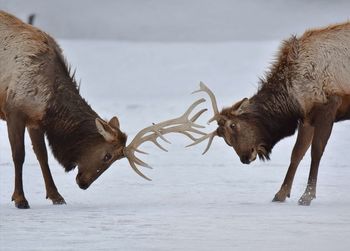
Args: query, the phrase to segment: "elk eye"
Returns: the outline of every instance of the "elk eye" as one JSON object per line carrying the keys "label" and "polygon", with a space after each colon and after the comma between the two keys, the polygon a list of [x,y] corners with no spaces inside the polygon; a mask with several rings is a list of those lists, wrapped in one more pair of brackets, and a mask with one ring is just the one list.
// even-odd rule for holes
{"label": "elk eye", "polygon": [[112,157],[113,156],[109,153],[108,153],[104,156],[103,161],[105,162],[109,161]]}
{"label": "elk eye", "polygon": [[230,125],[231,129],[233,129],[237,126],[233,123]]}

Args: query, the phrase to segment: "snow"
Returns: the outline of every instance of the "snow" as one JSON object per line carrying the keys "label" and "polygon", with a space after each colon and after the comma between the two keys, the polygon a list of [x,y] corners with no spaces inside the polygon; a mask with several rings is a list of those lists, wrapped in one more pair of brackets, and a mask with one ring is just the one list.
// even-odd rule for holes
{"label": "snow", "polygon": [[[201,156],[205,144],[190,148],[183,148],[189,141],[178,135],[168,135],[171,145],[163,144],[170,151],[166,153],[147,143],[141,148],[152,154],[141,158],[155,168],[142,171],[154,180],[149,182],[142,179],[133,172],[125,159],[117,162],[108,170],[86,191],[80,190],[75,183],[76,170],[66,174],[50,154],[49,160],[55,183],[68,205],[55,206],[45,199],[44,184],[39,167],[27,137],[26,144],[26,160],[24,168],[24,188],[31,210],[17,210],[10,200],[13,189],[14,174],[5,123],[0,122],[0,250],[212,250],[348,250],[350,243],[350,196],[348,192],[350,174],[349,135],[350,123],[346,122],[336,124],[320,166],[317,196],[310,207],[298,206],[297,201],[305,189],[310,161],[309,152],[302,162],[296,176],[291,197],[284,203],[271,203],[272,198],[279,188],[286,172],[295,137],[283,140],[274,148],[271,162],[255,162],[248,166],[242,165],[234,152],[220,139],[215,139],[207,155]],[[228,106],[240,99],[255,93],[259,76],[263,75],[280,44],[275,41],[253,42],[191,43],[161,43],[72,40],[59,40],[64,52],[82,80],[81,93],[101,116],[108,118],[116,114],[120,120],[122,129],[132,138],[137,131],[150,124],[181,115],[194,100],[205,95],[190,95],[198,86],[199,81],[203,81],[215,92],[220,107]],[[211,108],[200,121],[204,124],[212,112]],[[208,102],[200,107],[211,107]],[[213,130],[214,126],[209,126],[207,130]]]}

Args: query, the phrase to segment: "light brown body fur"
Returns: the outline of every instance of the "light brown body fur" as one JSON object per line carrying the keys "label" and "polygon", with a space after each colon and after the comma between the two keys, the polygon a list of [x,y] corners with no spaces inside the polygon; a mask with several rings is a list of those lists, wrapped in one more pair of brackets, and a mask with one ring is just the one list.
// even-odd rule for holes
{"label": "light brown body fur", "polygon": [[74,79],[70,75],[60,49],[56,43],[50,36],[30,25],[24,23],[15,17],[0,10],[0,118],[6,121],[15,169],[15,188],[12,198],[18,208],[30,208],[24,195],[22,180],[22,168],[24,160],[24,133],[27,128],[44,177],[47,195],[55,204],[65,203],[64,199],[58,192],[51,175],[47,160],[47,152],[44,137],[46,133],[56,159],[69,171],[78,166],[77,184],[84,190],[97,178],[116,160],[124,156],[123,151],[126,141],[126,137],[119,129],[119,122],[115,116],[107,123],[100,118],[80,95]]}
{"label": "light brown body fur", "polygon": [[[20,21],[14,17],[0,11],[0,35],[1,33],[0,42],[1,46],[0,55],[1,68],[0,75],[0,118],[6,119],[5,106],[9,105],[19,107],[24,113],[29,115],[29,121],[27,123],[34,127],[38,127],[38,123],[42,118],[46,108],[47,102],[52,94],[52,86],[54,82],[51,78],[55,75],[46,74],[46,69],[50,68],[55,54],[54,50],[59,48],[51,38],[44,33],[31,26]],[[44,55],[47,60],[36,61],[35,59]],[[21,85],[17,84],[21,81]],[[30,83],[37,83],[34,85]]]}
{"label": "light brown body fur", "polygon": [[297,167],[310,145],[312,158],[308,183],[306,190],[298,202],[303,205],[309,205],[316,194],[316,186],[319,163],[332,130],[333,122],[350,119],[350,22],[341,24],[330,26],[323,29],[306,31],[300,38],[293,37],[282,44],[276,61],[272,66],[265,79],[261,81],[260,90],[252,97],[241,101],[228,108],[223,109],[218,120],[219,126],[217,134],[225,139],[228,144],[233,147],[240,157],[242,162],[248,164],[254,160],[258,154],[261,159],[269,158],[269,154],[273,146],[284,137],[292,135],[298,126],[298,137],[292,153],[290,165],[285,179],[280,190],[275,196],[274,201],[283,201],[289,196]]}
{"label": "light brown body fur", "polygon": [[349,106],[350,86],[350,23],[330,26],[324,29],[314,30],[309,31],[299,38],[297,48],[289,48],[292,49],[297,49],[297,57],[295,61],[296,66],[293,70],[295,76],[292,78],[295,95],[304,111],[306,117],[316,104],[326,104],[329,96],[336,95],[340,97],[344,100],[343,107]]}

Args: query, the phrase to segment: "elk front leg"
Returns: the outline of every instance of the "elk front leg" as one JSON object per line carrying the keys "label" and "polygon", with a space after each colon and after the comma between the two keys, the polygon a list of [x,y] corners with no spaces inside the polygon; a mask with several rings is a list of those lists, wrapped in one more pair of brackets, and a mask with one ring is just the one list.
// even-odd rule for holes
{"label": "elk front leg", "polygon": [[318,170],[320,161],[324,151],[326,145],[330,136],[338,107],[341,103],[341,98],[337,96],[333,96],[329,98],[328,103],[315,108],[310,115],[311,115],[312,124],[314,127],[314,136],[312,141],[311,152],[311,164],[307,187],[304,193],[299,200],[299,205],[310,205],[311,201],[316,197],[316,189]]}
{"label": "elk front leg", "polygon": [[314,130],[312,126],[306,122],[304,123],[300,123],[299,126],[297,139],[291,155],[291,161],[287,173],[279,191],[276,194],[272,202],[281,202],[285,201],[286,197],[290,198],[290,194],[292,185],[296,171],[300,162],[304,156],[310,145],[313,137]]}
{"label": "elk front leg", "polygon": [[46,198],[48,198],[52,200],[53,204],[65,204],[65,201],[63,197],[58,192],[50,171],[48,163],[48,159],[46,146],[44,138],[44,134],[42,130],[38,129],[29,128],[28,130],[32,142],[33,148],[40,165],[43,177],[45,182],[46,192]]}
{"label": "elk front leg", "polygon": [[14,201],[16,207],[21,209],[25,209],[29,208],[28,202],[25,197],[23,189],[22,171],[25,155],[24,141],[25,125],[24,118],[19,113],[11,112],[7,117],[7,123],[8,135],[11,147],[12,152],[12,156],[15,168],[15,186],[14,191],[12,197],[12,201]]}

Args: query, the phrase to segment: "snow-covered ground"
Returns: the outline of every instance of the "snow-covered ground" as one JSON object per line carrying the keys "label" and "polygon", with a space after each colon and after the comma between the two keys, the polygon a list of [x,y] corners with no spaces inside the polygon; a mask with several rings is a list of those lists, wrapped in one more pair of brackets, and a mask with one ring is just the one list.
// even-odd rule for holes
{"label": "snow-covered ground", "polygon": [[[55,206],[45,199],[44,185],[40,170],[28,139],[26,146],[26,160],[24,170],[24,188],[31,210],[17,210],[10,200],[13,188],[14,174],[5,123],[0,122],[0,250],[197,250],[350,250],[350,197],[349,193],[350,165],[349,145],[350,139],[350,122],[344,122],[336,125],[321,163],[319,174],[317,197],[310,207],[297,206],[297,201],[304,190],[308,175],[309,155],[302,161],[296,176],[291,198],[286,203],[272,203],[271,199],[278,190],[288,166],[290,154],[295,138],[285,139],[275,147],[270,162],[256,162],[248,166],[242,164],[230,148],[220,139],[215,139],[211,149],[205,156],[200,155],[206,144],[190,148],[183,148],[189,141],[178,135],[168,135],[171,142],[166,153],[147,143],[142,148],[152,154],[142,158],[155,169],[143,171],[154,180],[149,182],[142,179],[133,172],[126,160],[118,161],[86,191],[80,190],[75,183],[76,170],[66,174],[50,154],[51,169],[59,191],[67,201],[67,205]],[[150,124],[181,115],[190,103],[202,95],[189,95],[192,91],[197,89],[199,81],[204,81],[216,94],[220,107],[229,105],[241,98],[251,95],[256,91],[258,78],[263,75],[278,48],[279,42],[171,43],[149,43],[81,41],[61,40],[60,44],[72,65],[77,67],[78,77],[82,79],[81,93],[102,117],[119,116],[123,130],[132,138],[138,130]],[[202,118],[202,124],[210,117],[211,111]]]}

